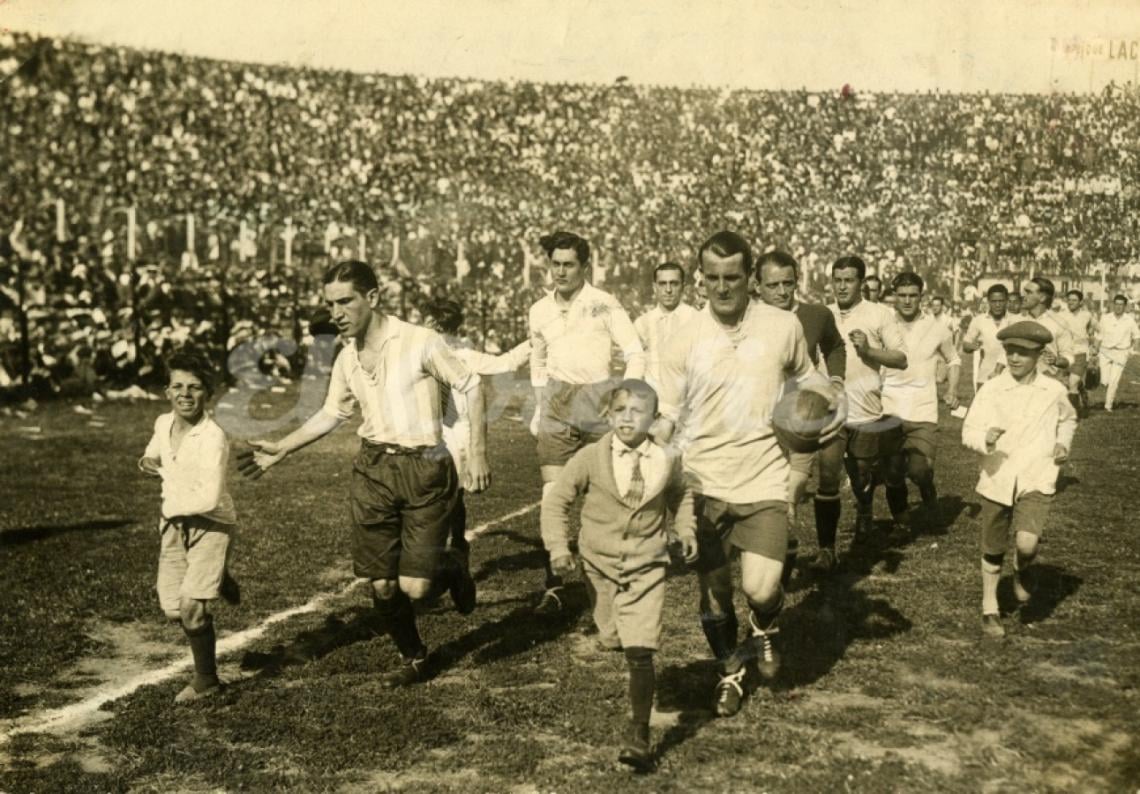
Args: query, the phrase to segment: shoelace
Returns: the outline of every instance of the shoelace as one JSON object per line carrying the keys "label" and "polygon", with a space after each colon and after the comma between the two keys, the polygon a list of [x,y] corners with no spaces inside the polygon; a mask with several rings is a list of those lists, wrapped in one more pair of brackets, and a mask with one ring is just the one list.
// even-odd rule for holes
{"label": "shoelace", "polygon": [[719,693],[719,701],[723,703],[729,696],[729,687],[735,689],[738,696],[743,697],[744,693],[742,683],[746,671],[743,667],[735,673],[723,675],[718,685]]}
{"label": "shoelace", "polygon": [[754,631],[754,636],[761,640],[763,658],[766,663],[771,663],[775,661],[775,657],[772,636],[779,632],[779,628],[773,628],[766,631],[758,630]]}

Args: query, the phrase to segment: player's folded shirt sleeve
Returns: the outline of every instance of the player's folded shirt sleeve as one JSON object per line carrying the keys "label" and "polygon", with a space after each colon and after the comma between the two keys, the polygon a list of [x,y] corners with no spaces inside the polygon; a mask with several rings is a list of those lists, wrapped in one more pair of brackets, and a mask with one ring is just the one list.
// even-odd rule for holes
{"label": "player's folded shirt sleeve", "polygon": [[948,367],[961,366],[961,361],[957,349],[953,342],[953,337],[952,332],[948,329],[944,329],[944,334],[939,349]]}
{"label": "player's folded shirt sleeve", "polygon": [[478,387],[480,380],[479,376],[462,362],[448,346],[442,336],[434,334],[428,343],[423,346],[423,367],[426,372],[458,393],[467,393]]}
{"label": "player's folded shirt sleeve", "polygon": [[347,369],[347,361],[349,357],[343,353],[336,357],[330,378],[327,395],[321,410],[329,416],[342,421],[346,421],[352,418],[355,405],[355,401],[349,383]]}
{"label": "player's folded shirt sleeve", "polygon": [[[902,331],[898,323],[890,314],[890,309],[885,309],[886,314],[880,330],[881,336],[886,350],[900,352],[906,355],[906,346]],[[909,365],[909,361],[904,361],[903,368],[905,368]]]}
{"label": "player's folded shirt sleeve", "polygon": [[626,365],[624,376],[628,378],[644,378],[646,366],[646,356],[639,336],[627,313],[615,297],[610,296],[610,310],[606,315],[606,322],[610,332],[611,338],[621,351]]}
{"label": "player's folded shirt sleeve", "polygon": [[163,420],[163,416],[156,418],[153,432],[143,454],[144,458],[160,459],[161,453],[160,437]]}
{"label": "player's folded shirt sleeve", "polygon": [[224,433],[217,427],[203,431],[191,457],[185,462],[178,462],[169,474],[169,497],[164,499],[164,510],[169,513],[166,518],[206,514],[215,510],[220,503],[224,490],[229,451],[229,445]]}
{"label": "player's folded shirt sleeve", "polygon": [[531,307],[528,318],[528,324],[530,328],[530,374],[532,387],[541,388],[545,386],[548,380],[547,357],[547,342],[538,329],[538,320],[537,311],[539,304]]}
{"label": "player's folded shirt sleeve", "polygon": [[675,425],[679,419],[685,401],[686,383],[686,370],[689,347],[685,340],[685,334],[683,330],[680,336],[666,341],[662,348],[658,366],[659,382],[654,385],[658,392],[658,410],[661,416]]}

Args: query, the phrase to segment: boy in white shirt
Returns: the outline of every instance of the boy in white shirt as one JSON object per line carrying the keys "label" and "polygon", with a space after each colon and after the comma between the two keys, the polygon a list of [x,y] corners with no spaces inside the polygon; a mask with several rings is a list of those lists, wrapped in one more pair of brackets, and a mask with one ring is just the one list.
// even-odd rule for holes
{"label": "boy in white shirt", "polygon": [[1017,322],[998,332],[1006,357],[1006,370],[985,383],[979,391],[963,424],[963,444],[984,455],[977,490],[983,502],[979,518],[982,528],[983,633],[998,638],[1005,635],[999,613],[997,590],[1010,529],[1015,532],[1014,591],[1019,604],[1025,605],[1031,597],[1026,574],[1033,561],[1054,494],[1059,467],[1067,458],[1078,419],[1064,384],[1037,371],[1043,349],[1053,341],[1051,332],[1038,322],[1028,320]]}
{"label": "boy in white shirt", "polygon": [[194,663],[194,677],[176,696],[175,703],[189,702],[216,694],[222,688],[216,672],[216,635],[207,602],[220,596],[234,604],[240,600],[239,590],[226,569],[236,518],[233,502],[225,483],[230,448],[225,433],[205,411],[213,390],[212,370],[205,360],[189,353],[176,353],[166,362],[169,378],[166,392],[172,410],[156,419],[153,435],[137,465],[142,471],[162,478],[162,513],[159,525],[161,544],[156,588],[162,609],[169,618],[180,621],[190,645]]}

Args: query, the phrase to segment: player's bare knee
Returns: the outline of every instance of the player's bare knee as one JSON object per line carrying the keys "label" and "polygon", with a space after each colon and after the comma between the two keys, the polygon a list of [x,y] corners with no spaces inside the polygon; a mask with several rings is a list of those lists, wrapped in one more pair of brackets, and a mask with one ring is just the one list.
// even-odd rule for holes
{"label": "player's bare knee", "polygon": [[204,627],[207,621],[208,613],[205,602],[200,600],[194,599],[183,598],[180,603],[179,614],[180,621],[185,628],[192,631],[200,629]]}
{"label": "player's bare knee", "polygon": [[1036,555],[1039,541],[1038,536],[1028,532],[1018,531],[1016,534],[1016,546],[1018,555],[1024,559],[1030,559]]}
{"label": "player's bare knee", "polygon": [[399,577],[399,589],[405,593],[413,601],[426,598],[431,593],[431,580],[413,577]]}
{"label": "player's bare knee", "polygon": [[392,579],[378,579],[372,581],[372,588],[376,597],[384,600],[388,600],[394,597],[400,589],[396,580]]}

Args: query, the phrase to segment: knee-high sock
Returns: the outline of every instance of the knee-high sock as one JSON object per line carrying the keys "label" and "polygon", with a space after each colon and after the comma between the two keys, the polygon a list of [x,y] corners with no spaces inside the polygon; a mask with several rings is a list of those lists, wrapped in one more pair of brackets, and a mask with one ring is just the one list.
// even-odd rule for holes
{"label": "knee-high sock", "polygon": [[635,725],[648,727],[653,703],[655,686],[654,649],[641,647],[631,647],[624,650],[629,672],[629,692],[632,721]]}
{"label": "knee-high sock", "polygon": [[384,599],[374,593],[373,602],[379,616],[383,629],[390,635],[403,659],[413,659],[426,654],[426,648],[418,632],[412,603],[406,593],[398,590],[392,598]]}
{"label": "knee-high sock", "polygon": [[188,640],[192,654],[194,666],[194,674],[193,685],[195,689],[200,691],[218,683],[216,664],[216,635],[211,615],[207,615],[203,626],[192,630],[183,625],[183,630]]}
{"label": "knee-high sock", "polygon": [[1004,554],[983,554],[981,564],[983,591],[983,597],[982,610],[983,614],[999,614],[997,595],[997,591],[1001,573]]}
{"label": "knee-high sock", "polygon": [[794,537],[789,537],[783,571],[781,581],[783,588],[788,586],[795,568],[798,557],[798,540]]}
{"label": "knee-high sock", "polygon": [[901,483],[887,484],[885,488],[887,501],[892,517],[897,520],[902,518],[906,513],[908,505],[908,490],[905,481]]}
{"label": "knee-high sock", "polygon": [[[543,553],[545,580],[545,588],[549,590],[563,585],[562,577],[554,573],[551,567],[551,558],[549,552],[544,549]],[[553,487],[553,483],[544,483],[542,489],[544,500],[548,493]]]}
{"label": "knee-high sock", "polygon": [[840,497],[838,493],[829,494],[817,493],[814,499],[814,511],[818,545],[821,549],[825,548],[833,549],[835,545],[838,525],[841,511]]}
{"label": "knee-high sock", "polygon": [[466,538],[467,512],[464,497],[465,491],[461,488],[458,495],[458,505],[453,517],[450,536],[452,548],[461,553],[466,554],[469,550],[469,543]]}
{"label": "knee-high sock", "polygon": [[724,614],[717,614],[707,613],[701,615],[701,626],[714,656],[723,663],[731,657],[737,646],[738,623],[735,612],[731,610]]}

